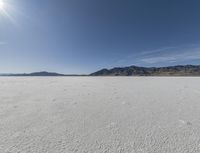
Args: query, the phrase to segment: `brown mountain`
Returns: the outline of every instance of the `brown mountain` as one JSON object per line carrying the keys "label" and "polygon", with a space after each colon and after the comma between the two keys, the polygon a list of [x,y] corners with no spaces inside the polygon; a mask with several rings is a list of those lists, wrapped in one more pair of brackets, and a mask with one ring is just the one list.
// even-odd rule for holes
{"label": "brown mountain", "polygon": [[149,67],[151,68],[143,67],[134,66],[126,67],[119,67],[111,69],[103,69],[94,73],[91,74],[91,76],[200,76],[200,65],[178,65],[178,66],[160,67]]}

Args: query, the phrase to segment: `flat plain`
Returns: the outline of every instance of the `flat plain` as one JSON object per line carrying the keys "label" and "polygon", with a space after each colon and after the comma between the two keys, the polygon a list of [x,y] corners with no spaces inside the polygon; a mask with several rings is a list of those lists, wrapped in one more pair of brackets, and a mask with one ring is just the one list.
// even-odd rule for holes
{"label": "flat plain", "polygon": [[200,78],[196,77],[0,77],[0,153],[200,153]]}

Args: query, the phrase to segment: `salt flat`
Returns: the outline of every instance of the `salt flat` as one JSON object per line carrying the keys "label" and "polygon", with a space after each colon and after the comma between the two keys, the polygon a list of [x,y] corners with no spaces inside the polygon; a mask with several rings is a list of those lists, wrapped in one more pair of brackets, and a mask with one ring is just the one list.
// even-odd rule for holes
{"label": "salt flat", "polygon": [[0,153],[200,153],[200,78],[190,77],[9,77],[0,77]]}

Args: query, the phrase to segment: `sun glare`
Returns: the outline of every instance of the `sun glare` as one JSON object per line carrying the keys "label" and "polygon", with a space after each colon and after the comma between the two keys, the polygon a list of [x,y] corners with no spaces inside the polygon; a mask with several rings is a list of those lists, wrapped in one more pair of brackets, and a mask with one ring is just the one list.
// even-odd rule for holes
{"label": "sun glare", "polygon": [[5,0],[0,0],[0,16],[3,16],[9,20],[14,24],[15,24],[15,21],[11,14],[10,8],[11,8],[7,1]]}
{"label": "sun glare", "polygon": [[0,10],[4,10],[5,4],[3,0],[0,0]]}

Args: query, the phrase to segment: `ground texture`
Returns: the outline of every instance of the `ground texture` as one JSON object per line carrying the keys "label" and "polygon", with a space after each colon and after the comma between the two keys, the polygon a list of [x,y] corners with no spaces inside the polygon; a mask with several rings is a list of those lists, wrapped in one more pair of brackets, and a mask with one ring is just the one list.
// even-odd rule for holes
{"label": "ground texture", "polygon": [[0,80],[0,153],[200,153],[200,78],[185,77],[100,77],[20,77],[9,77],[11,78],[2,77]]}

